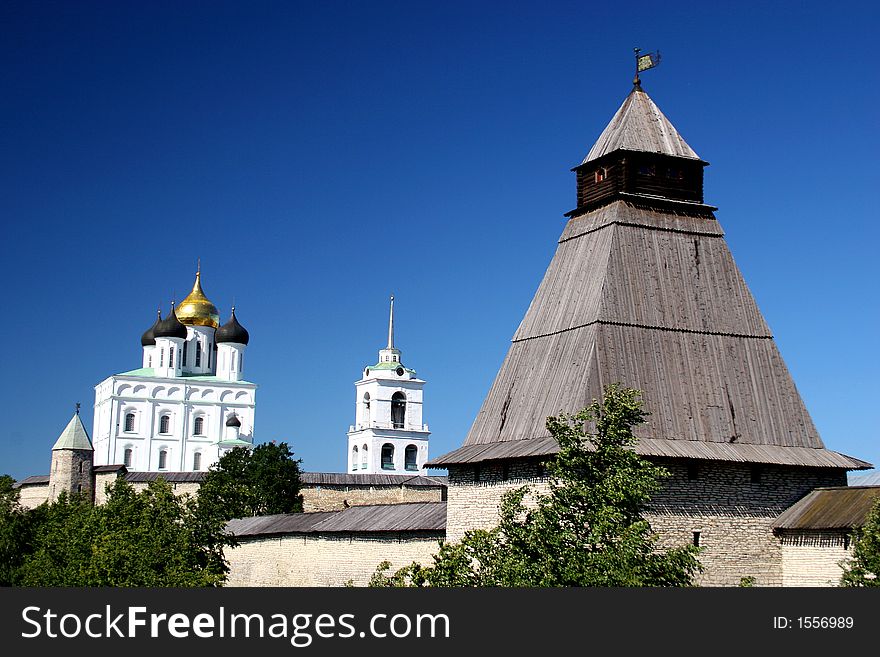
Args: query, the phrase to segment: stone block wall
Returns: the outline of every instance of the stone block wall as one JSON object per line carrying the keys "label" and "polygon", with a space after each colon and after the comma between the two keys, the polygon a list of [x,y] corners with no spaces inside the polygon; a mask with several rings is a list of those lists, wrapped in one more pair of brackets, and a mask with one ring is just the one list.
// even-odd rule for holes
{"label": "stone block wall", "polygon": [[107,501],[106,486],[112,486],[119,476],[117,472],[99,472],[94,475],[94,492],[95,490],[94,500],[96,505],[104,505]]}
{"label": "stone block wall", "polygon": [[[716,462],[659,461],[671,473],[661,489],[652,499],[645,515],[660,538],[661,544],[668,547],[693,543],[698,531],[704,570],[696,581],[702,586],[738,586],[743,577],[753,577],[757,586],[781,586],[783,582],[782,548],[779,540],[773,533],[772,523],[781,512],[816,487],[847,485],[844,470],[763,465],[758,472],[749,464]],[[492,528],[498,522],[498,503],[505,492],[523,485],[532,485],[537,492],[548,492],[548,483],[537,460],[520,460],[507,462],[486,462],[479,465],[479,480],[475,480],[475,465],[453,466],[449,468],[447,539],[451,542],[458,541],[469,528]]]}
{"label": "stone block wall", "polygon": [[[200,487],[200,484],[195,482],[169,482],[170,485],[174,494],[179,496],[186,494],[196,496]],[[130,484],[137,493],[139,493],[148,488],[149,484],[148,482],[131,482]]]}
{"label": "stone block wall", "polygon": [[[703,586],[738,586],[744,577],[752,577],[756,586],[783,586],[782,550],[778,537],[773,534],[773,522],[781,513],[816,487],[847,485],[844,470],[762,465],[757,473],[750,464],[715,462],[695,462],[696,470],[689,473],[689,463],[680,461],[660,461],[672,476],[665,480],[663,489],[652,497],[646,517],[660,536],[661,544],[670,546],[694,542],[694,532],[699,532],[700,560],[704,569],[696,581]],[[753,481],[753,473],[758,475],[758,480]]]}
{"label": "stone block wall", "polygon": [[499,461],[490,461],[475,465],[449,466],[449,486],[447,490],[447,539],[450,543],[459,541],[468,529],[489,529],[497,525],[499,517],[499,506],[502,496],[509,491],[525,486],[529,486],[538,493],[549,493],[548,482],[540,462],[536,460],[512,460],[506,463]]}
{"label": "stone block wall", "polygon": [[91,495],[93,490],[92,463],[93,454],[91,450],[58,449],[52,451],[52,456],[49,485],[49,501],[55,501],[65,490],[68,494],[83,493]]}
{"label": "stone block wall", "polygon": [[44,483],[40,484],[30,484],[19,487],[19,501],[22,506],[29,509],[35,508],[48,500],[49,494],[49,483]]}
{"label": "stone block wall", "polygon": [[346,502],[351,506],[385,504],[395,504],[409,502],[426,502],[443,501],[445,497],[445,488],[441,487],[408,486],[402,485],[374,486],[368,485],[304,485],[301,490],[305,512],[322,511],[336,511],[346,508]]}
{"label": "stone block wall", "polygon": [[784,531],[780,534],[782,567],[782,586],[817,587],[839,586],[843,571],[843,564],[852,557],[852,551],[847,532],[843,531]]}
{"label": "stone block wall", "polygon": [[230,566],[227,586],[248,586],[257,587],[280,586],[344,586],[350,581],[357,586],[366,586],[380,562],[386,560],[392,562],[392,571],[416,561],[428,565],[439,548],[439,542],[443,537],[443,532],[407,532],[403,533],[298,534],[242,540],[237,548],[224,550]]}

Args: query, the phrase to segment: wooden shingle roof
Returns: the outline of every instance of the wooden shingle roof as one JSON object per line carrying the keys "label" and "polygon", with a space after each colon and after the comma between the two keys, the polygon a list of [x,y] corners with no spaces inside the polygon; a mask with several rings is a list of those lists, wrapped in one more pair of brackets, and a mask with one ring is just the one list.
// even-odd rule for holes
{"label": "wooden shingle roof", "polygon": [[348,486],[395,486],[441,488],[447,485],[447,477],[433,477],[418,475],[410,475],[343,473],[304,472],[300,474],[300,482],[305,485]]}
{"label": "wooden shingle roof", "polygon": [[293,534],[370,532],[444,532],[446,525],[446,502],[413,502],[397,504],[356,506],[338,511],[284,514],[230,520],[226,530],[238,538],[251,538],[261,536]]}
{"label": "wooden shingle roof", "polygon": [[[569,219],[554,256],[512,340],[510,348],[461,449],[430,460],[428,468],[500,458],[524,458],[555,453],[556,447],[545,426],[547,416],[576,412],[602,396],[604,385],[618,383],[641,390],[648,422],[636,429],[641,453],[654,456],[857,469],[871,467],[867,462],[826,449],[773,339],[772,334],[731,255],[722,230],[712,212],[689,213],[684,206],[672,210],[640,200],[618,198]],[[585,161],[622,149],[637,150],[675,157],[698,158],[644,92],[636,89],[626,100]]]}
{"label": "wooden shingle roof", "polygon": [[699,160],[699,156],[695,152],[685,141],[644,90],[639,86],[635,86],[599,137],[583,161],[583,165],[617,150],[624,150],[654,153]]}
{"label": "wooden shingle roof", "polygon": [[774,523],[774,529],[795,530],[851,529],[862,526],[873,505],[880,497],[880,486],[861,486],[857,487],[840,487],[815,489],[780,515]]}

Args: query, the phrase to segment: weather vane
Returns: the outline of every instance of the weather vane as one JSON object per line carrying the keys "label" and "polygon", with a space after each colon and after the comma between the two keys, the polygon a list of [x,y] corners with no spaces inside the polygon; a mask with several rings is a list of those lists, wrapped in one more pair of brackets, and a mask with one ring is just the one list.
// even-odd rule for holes
{"label": "weather vane", "polygon": [[634,48],[636,63],[636,67],[635,76],[633,82],[634,86],[640,86],[640,82],[639,73],[659,65],[661,59],[659,49],[655,52],[643,54],[640,54],[641,50],[640,48]]}

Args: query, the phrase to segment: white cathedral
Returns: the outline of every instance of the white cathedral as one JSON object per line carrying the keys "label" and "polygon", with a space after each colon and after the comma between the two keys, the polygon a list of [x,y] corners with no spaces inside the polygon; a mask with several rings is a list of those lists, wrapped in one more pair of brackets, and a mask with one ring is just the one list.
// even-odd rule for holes
{"label": "white cathedral", "polygon": [[93,431],[94,465],[124,464],[129,471],[157,471],[194,472],[205,471],[227,451],[238,446],[252,446],[256,385],[243,379],[244,353],[249,341],[249,334],[236,319],[234,305],[229,320],[220,327],[218,309],[206,297],[201,286],[199,267],[192,292],[162,320],[160,310],[156,322],[142,335],[143,359],[141,368],[110,376],[96,386]]}
{"label": "white cathedral", "polygon": [[394,347],[394,296],[391,297],[387,347],[379,351],[379,363],[365,367],[362,378],[356,382],[356,418],[348,433],[349,473],[365,474],[426,475],[425,463],[428,459],[428,425],[423,423],[422,409],[424,380],[418,379],[415,371],[404,366],[401,361],[401,351]]}

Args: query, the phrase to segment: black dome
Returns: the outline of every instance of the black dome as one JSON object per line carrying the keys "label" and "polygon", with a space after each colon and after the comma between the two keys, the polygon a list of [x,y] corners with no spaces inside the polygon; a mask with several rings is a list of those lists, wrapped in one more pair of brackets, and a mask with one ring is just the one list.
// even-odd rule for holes
{"label": "black dome", "polygon": [[216,343],[235,343],[247,345],[249,340],[249,336],[248,332],[238,321],[235,316],[235,310],[233,307],[230,319],[216,331],[215,336]]}
{"label": "black dome", "polygon": [[226,421],[225,425],[228,427],[241,427],[241,423],[236,414],[234,414]]}
{"label": "black dome", "polygon": [[157,318],[155,323],[143,334],[141,339],[141,343],[143,347],[155,345],[155,332],[157,328],[161,322],[161,311],[157,309]]}
{"label": "black dome", "polygon": [[178,320],[174,311],[174,307],[172,303],[172,308],[168,317],[157,323],[153,330],[153,338],[177,338],[186,339],[187,335],[186,327]]}

